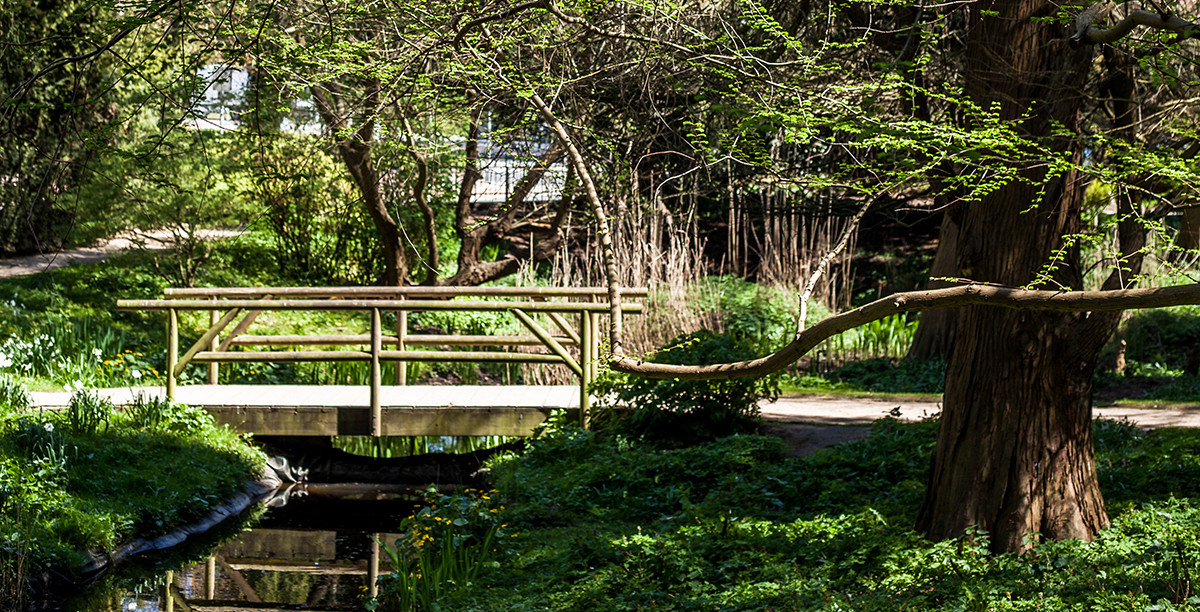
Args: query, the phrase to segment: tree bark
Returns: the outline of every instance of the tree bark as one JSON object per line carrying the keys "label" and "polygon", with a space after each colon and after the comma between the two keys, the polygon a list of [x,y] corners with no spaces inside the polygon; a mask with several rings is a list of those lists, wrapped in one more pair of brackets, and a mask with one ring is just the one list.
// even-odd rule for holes
{"label": "tree bark", "polygon": [[[942,309],[921,312],[918,326],[905,359],[925,360],[937,357],[948,359],[954,344],[955,333],[953,311]],[[927,289],[938,289],[952,286],[950,282],[935,279],[942,278],[956,278],[961,275],[956,265],[956,246],[958,226],[948,212],[944,214],[939,234],[937,250],[930,274],[931,279],[927,285]]]}
{"label": "tree bark", "polygon": [[[560,227],[565,217],[561,209],[568,201],[560,202],[559,213],[553,213],[547,203],[545,215],[531,214],[525,200],[552,165],[562,158],[565,146],[556,140],[525,173],[517,182],[507,200],[490,215],[481,214],[471,200],[476,182],[480,177],[479,164],[479,127],[481,108],[472,113],[464,152],[466,161],[456,209],[455,229],[460,242],[456,273],[438,284],[453,286],[476,286],[517,272],[523,263],[546,261],[555,255],[561,244]],[[481,258],[484,247],[499,243],[508,243],[508,252],[498,260],[486,261]],[[527,213],[528,219],[517,219],[521,213]]]}
{"label": "tree bark", "polygon": [[[400,286],[408,276],[407,260],[398,224],[388,211],[379,188],[379,177],[372,160],[372,155],[375,115],[378,111],[380,85],[377,79],[367,81],[363,108],[353,126],[349,126],[349,120],[342,101],[339,86],[330,82],[323,88],[315,85],[310,88],[317,109],[363,199],[364,204],[380,238],[380,245],[384,259],[384,268],[380,280],[387,286]],[[348,127],[354,127],[353,133],[342,136]]]}
{"label": "tree bark", "polygon": [[[917,517],[917,528],[933,539],[952,537],[973,526],[989,531],[994,552],[1023,551],[1040,537],[1089,539],[1108,524],[1095,470],[1091,422],[1092,377],[1101,346],[1115,327],[1117,316],[1083,313],[1018,312],[972,306],[955,312],[956,344],[949,360],[942,417],[926,495]],[[1080,140],[1053,135],[1057,128],[1077,133],[1083,83],[1091,59],[1088,49],[1069,49],[1065,32],[1034,20],[1053,8],[1036,0],[1001,0],[986,7],[999,13],[989,17],[978,4],[971,9],[967,66],[967,94],[982,108],[995,108],[1027,138],[1081,161]],[[1084,182],[1075,170],[1045,181],[1033,164],[1022,172],[1028,181],[1012,181],[966,208],[957,236],[957,267],[972,280],[1021,286],[1037,282],[1047,288],[1083,288],[1078,248],[1063,245],[1063,235],[1079,233]],[[1052,259],[1061,262],[1055,268],[1043,269]]]}
{"label": "tree bark", "polygon": [[1191,251],[1195,251],[1200,248],[1200,206],[1193,206],[1191,207],[1183,208],[1181,212],[1181,226],[1176,239],[1176,246],[1190,252],[1177,255],[1177,258],[1183,259],[1185,258],[1190,259],[1192,255]]}

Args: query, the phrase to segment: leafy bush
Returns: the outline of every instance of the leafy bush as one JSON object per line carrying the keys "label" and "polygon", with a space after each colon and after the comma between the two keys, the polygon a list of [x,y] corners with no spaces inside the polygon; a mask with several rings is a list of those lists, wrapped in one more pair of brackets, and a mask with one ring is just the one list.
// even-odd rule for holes
{"label": "leafy bush", "polygon": [[1189,357],[1194,354],[1200,342],[1200,306],[1179,306],[1168,308],[1152,309],[1135,313],[1124,323],[1121,335],[1126,341],[1126,359],[1131,362],[1148,363],[1159,363],[1173,369],[1184,369],[1188,364]]}
{"label": "leafy bush", "polygon": [[861,361],[850,362],[826,375],[829,379],[863,391],[884,392],[939,393],[943,391],[946,368],[946,362],[939,358],[922,361],[906,360],[899,361],[888,358],[878,358]]}
{"label": "leafy bush", "polygon": [[[611,410],[600,422],[625,434],[667,445],[684,445],[734,434],[752,432],[757,428],[758,402],[764,398],[775,399],[779,392],[777,375],[754,378],[739,378],[724,380],[658,380],[609,372],[601,375],[592,388],[601,399],[600,406]],[[715,334],[705,329],[675,339],[651,358],[653,362],[690,365],[738,361],[756,356],[753,347],[738,341],[730,334]]]}
{"label": "leafy bush", "polygon": [[798,315],[794,299],[788,299],[787,292],[742,281],[723,283],[719,308],[725,332],[749,352],[763,353],[775,350],[787,342],[796,329],[796,319]]}

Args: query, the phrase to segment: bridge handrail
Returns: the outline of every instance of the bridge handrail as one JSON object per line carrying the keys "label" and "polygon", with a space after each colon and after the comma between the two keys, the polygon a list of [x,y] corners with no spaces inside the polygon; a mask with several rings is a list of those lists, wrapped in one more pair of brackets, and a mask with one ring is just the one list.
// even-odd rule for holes
{"label": "bridge handrail", "polygon": [[[409,361],[455,361],[564,364],[580,378],[580,418],[586,425],[591,402],[586,389],[598,373],[600,317],[609,311],[608,303],[595,300],[607,297],[607,289],[591,287],[259,287],[251,288],[168,288],[163,294],[174,299],[118,300],[118,310],[161,311],[168,312],[167,395],[174,399],[178,378],[189,363],[209,363],[209,384],[219,384],[219,363],[239,362],[366,361],[370,363],[372,435],[381,435],[381,361],[396,361],[396,384],[405,385]],[[363,311],[371,313],[370,335],[256,336],[244,334],[261,311]],[[407,314],[412,311],[510,312],[533,335],[493,336],[407,333]],[[210,328],[180,357],[179,352],[179,313],[183,311],[210,311]],[[543,346],[551,351],[546,353],[409,350],[407,346]],[[232,346],[355,346],[368,345],[369,350],[309,351],[230,351]],[[396,335],[383,335],[380,316],[383,311],[396,311]],[[527,313],[547,315],[561,333],[551,334]],[[621,310],[629,315],[643,312],[643,305],[626,301]],[[645,297],[645,288],[623,289],[621,297]],[[223,340],[220,334],[244,312],[241,320]],[[562,315],[579,315],[578,332]],[[488,300],[455,301],[448,299],[461,296],[493,298]],[[578,362],[564,347],[579,346]],[[550,297],[568,301],[546,301]],[[396,350],[383,350],[386,344]]]}
{"label": "bridge handrail", "polygon": [[[609,312],[608,304],[596,302],[557,302],[523,301],[519,302],[365,299],[352,300],[340,299],[276,300],[272,299],[164,299],[160,300],[117,300],[118,310],[213,310],[227,308],[236,308],[254,310],[347,310],[362,311],[375,308],[386,310],[494,311],[499,312],[517,309],[544,312],[572,313],[585,312]],[[643,305],[635,303],[622,303],[622,312],[640,313]]]}
{"label": "bridge handrail", "polygon": [[[398,297],[419,298],[472,297],[581,297],[607,298],[607,289],[599,287],[439,287],[406,286],[402,287],[260,287],[206,288],[166,288],[163,296],[174,298],[234,298],[250,298],[266,296],[289,297],[313,297],[322,298],[345,297],[392,299]],[[645,287],[622,288],[622,297],[643,298],[647,296],[648,291]]]}

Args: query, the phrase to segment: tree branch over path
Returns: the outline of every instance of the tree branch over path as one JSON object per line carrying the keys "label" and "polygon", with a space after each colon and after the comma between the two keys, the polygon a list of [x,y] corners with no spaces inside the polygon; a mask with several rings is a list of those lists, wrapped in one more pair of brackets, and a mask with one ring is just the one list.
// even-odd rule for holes
{"label": "tree branch over path", "polygon": [[953,288],[898,293],[875,301],[856,309],[828,317],[798,334],[795,340],[776,352],[758,359],[731,363],[693,366],[653,363],[614,354],[610,366],[614,370],[651,378],[712,379],[759,376],[781,370],[832,336],[897,313],[974,305],[996,306],[1014,309],[1071,312],[1101,312],[1174,306],[1200,303],[1200,284],[1155,288],[1100,291],[1062,291],[1028,290],[1000,286],[972,284]]}

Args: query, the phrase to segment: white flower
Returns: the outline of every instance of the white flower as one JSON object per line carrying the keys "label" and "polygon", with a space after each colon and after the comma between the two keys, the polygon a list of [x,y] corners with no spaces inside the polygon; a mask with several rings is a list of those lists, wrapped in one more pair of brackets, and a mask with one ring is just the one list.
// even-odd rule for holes
{"label": "white flower", "polygon": [[53,432],[54,428],[53,423],[49,422],[45,422],[43,426],[46,432]]}
{"label": "white flower", "polygon": [[80,380],[76,380],[67,384],[66,387],[67,390],[73,393],[81,391],[85,388],[84,384]]}
{"label": "white flower", "polygon": [[93,348],[92,351],[93,355],[98,358],[102,355],[102,353],[101,349],[97,348]]}
{"label": "white flower", "polygon": [[142,373],[138,370],[135,369],[130,371],[130,375],[136,380],[141,378],[142,377]]}
{"label": "white flower", "polygon": [[8,355],[4,353],[0,353],[0,368],[6,368],[12,365],[13,363],[12,359]]}

